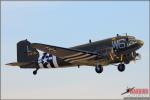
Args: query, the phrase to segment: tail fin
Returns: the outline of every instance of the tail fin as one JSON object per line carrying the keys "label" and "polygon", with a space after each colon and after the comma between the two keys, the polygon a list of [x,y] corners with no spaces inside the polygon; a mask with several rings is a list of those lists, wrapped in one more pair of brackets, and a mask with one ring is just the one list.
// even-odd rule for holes
{"label": "tail fin", "polygon": [[14,62],[6,64],[6,65],[15,66],[20,66],[20,68],[37,68],[38,67],[38,63],[39,53],[36,49],[31,47],[31,43],[29,41],[25,40],[21,41],[20,40],[17,44],[17,62]]}
{"label": "tail fin", "polygon": [[[38,62],[39,54],[39,53],[36,49],[31,47],[31,43],[29,41],[25,40],[21,41],[20,40],[17,44],[17,62],[22,63],[27,63],[31,64],[33,62]],[[28,65],[20,65],[20,67],[28,67],[26,66]],[[29,67],[34,67],[32,66],[28,66]]]}
{"label": "tail fin", "polygon": [[25,40],[18,42],[17,45],[17,61],[20,62],[31,62],[37,60],[38,60],[39,55],[38,51],[34,48],[31,47],[31,43],[29,41]]}

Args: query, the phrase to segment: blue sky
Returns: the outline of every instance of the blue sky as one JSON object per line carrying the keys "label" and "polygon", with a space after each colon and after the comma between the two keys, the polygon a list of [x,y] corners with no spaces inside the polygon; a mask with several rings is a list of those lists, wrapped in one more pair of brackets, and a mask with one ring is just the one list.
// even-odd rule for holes
{"label": "blue sky", "polygon": [[[2,98],[9,99],[24,99],[33,98],[50,99],[61,98],[68,99],[72,98],[77,99],[88,99],[86,98],[104,99],[116,98],[120,99],[124,97],[119,94],[123,93],[128,85],[130,87],[134,86],[138,88],[149,88],[149,5],[148,1],[133,1],[106,1],[108,2],[100,1],[55,1],[50,1],[30,2],[24,1],[20,2],[16,1],[10,2],[2,1],[1,8],[1,52],[2,90]],[[59,46],[66,47],[70,47],[84,43],[87,43],[90,38],[93,41],[95,41],[103,39],[114,36],[121,33],[127,33],[134,36],[144,41],[144,45],[138,52],[142,54],[142,59],[138,61],[134,64],[132,63],[126,66],[126,70],[122,73],[118,72],[117,68],[111,65],[104,68],[104,72],[99,75],[95,72],[94,67],[89,67],[84,66],[79,69],[77,67],[73,68],[55,69],[45,69],[39,70],[37,76],[33,76],[32,73],[33,70],[29,69],[23,69],[10,67],[5,65],[6,63],[16,61],[16,43],[21,40],[26,39],[32,42],[37,42]]]}

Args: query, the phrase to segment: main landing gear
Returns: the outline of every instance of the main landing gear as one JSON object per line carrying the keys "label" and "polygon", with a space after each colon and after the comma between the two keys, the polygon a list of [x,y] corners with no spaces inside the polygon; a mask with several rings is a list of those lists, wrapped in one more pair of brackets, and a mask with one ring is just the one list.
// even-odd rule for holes
{"label": "main landing gear", "polygon": [[36,75],[38,70],[39,70],[39,68],[35,68],[37,69],[33,71],[33,75]]}
{"label": "main landing gear", "polygon": [[118,66],[118,70],[121,72],[123,72],[125,69],[125,65],[123,64],[119,64]]}
{"label": "main landing gear", "polygon": [[[96,65],[95,70],[96,72],[100,74],[101,73],[103,72],[103,67],[100,65]],[[118,70],[121,72],[123,72],[125,69],[125,64],[121,64],[123,63],[120,64],[116,66],[118,66]]]}
{"label": "main landing gear", "polygon": [[97,65],[95,68],[95,71],[98,73],[102,73],[103,71],[103,67],[101,65]]}

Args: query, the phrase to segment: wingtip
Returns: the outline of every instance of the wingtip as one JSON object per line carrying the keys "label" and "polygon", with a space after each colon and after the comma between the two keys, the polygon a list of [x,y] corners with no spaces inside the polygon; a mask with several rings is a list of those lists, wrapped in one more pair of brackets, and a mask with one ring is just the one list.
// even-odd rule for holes
{"label": "wingtip", "polygon": [[4,65],[11,65],[8,63],[6,64]]}

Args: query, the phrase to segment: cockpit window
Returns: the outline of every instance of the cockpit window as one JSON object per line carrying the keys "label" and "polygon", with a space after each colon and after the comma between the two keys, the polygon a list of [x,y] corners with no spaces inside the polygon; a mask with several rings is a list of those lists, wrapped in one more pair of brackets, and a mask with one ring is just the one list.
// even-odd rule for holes
{"label": "cockpit window", "polygon": [[128,40],[128,46],[132,45],[136,43],[135,37],[130,37],[128,38],[129,42]]}

